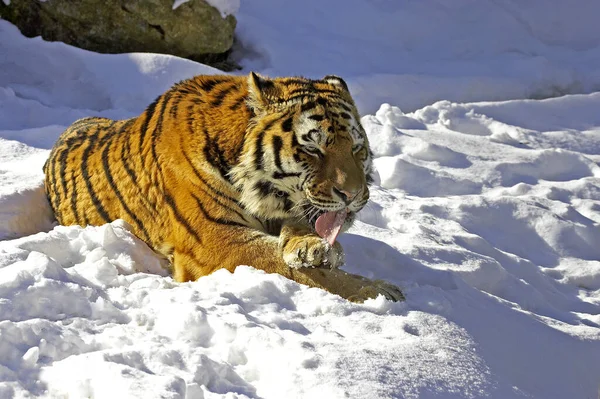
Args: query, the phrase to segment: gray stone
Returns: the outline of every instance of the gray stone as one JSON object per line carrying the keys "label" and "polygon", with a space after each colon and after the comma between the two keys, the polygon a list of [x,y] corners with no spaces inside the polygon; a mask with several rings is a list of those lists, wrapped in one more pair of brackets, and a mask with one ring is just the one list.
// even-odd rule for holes
{"label": "gray stone", "polygon": [[38,0],[11,0],[9,6],[0,1],[0,17],[13,23],[28,37],[40,36],[49,41],[61,41],[82,48],[103,53],[144,52],[167,53],[210,64],[225,69],[227,54],[232,45],[236,20],[231,14],[224,19],[218,10],[202,0],[191,0],[172,10],[173,0],[50,0],[42,2]]}

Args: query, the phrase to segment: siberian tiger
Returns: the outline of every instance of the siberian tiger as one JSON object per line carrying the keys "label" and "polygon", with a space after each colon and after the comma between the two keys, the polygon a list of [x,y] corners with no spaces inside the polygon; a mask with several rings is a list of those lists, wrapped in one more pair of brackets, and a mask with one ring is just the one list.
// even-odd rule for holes
{"label": "siberian tiger", "polygon": [[58,222],[64,225],[99,225],[121,218],[130,224],[133,232],[155,250],[170,259],[175,281],[195,280],[221,268],[232,271],[239,265],[250,265],[270,273],[277,273],[303,284],[324,289],[353,301],[361,301],[381,294],[391,300],[402,300],[402,294],[397,287],[382,281],[374,281],[336,269],[344,262],[342,249],[336,236],[351,225],[357,212],[366,204],[369,197],[368,183],[372,165],[368,141],[346,83],[339,77],[327,76],[319,81],[296,77],[268,79],[251,72],[249,76],[198,76],[178,83],[158,98],[138,117],[117,121],[96,117],[77,120],[60,136],[44,166],[46,192]]}

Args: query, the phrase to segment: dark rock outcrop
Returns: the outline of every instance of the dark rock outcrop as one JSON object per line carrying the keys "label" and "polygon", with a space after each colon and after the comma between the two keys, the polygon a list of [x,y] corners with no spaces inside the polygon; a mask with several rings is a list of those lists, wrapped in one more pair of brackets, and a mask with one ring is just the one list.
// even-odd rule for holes
{"label": "dark rock outcrop", "polygon": [[8,6],[0,0],[0,17],[13,23],[28,37],[40,36],[49,41],[61,41],[82,48],[102,53],[151,52],[172,54],[227,69],[227,55],[233,43],[233,35],[236,24],[235,17],[231,15],[223,18],[218,10],[202,0],[191,0],[173,9],[173,0],[50,0],[46,1],[32,0],[11,0]]}

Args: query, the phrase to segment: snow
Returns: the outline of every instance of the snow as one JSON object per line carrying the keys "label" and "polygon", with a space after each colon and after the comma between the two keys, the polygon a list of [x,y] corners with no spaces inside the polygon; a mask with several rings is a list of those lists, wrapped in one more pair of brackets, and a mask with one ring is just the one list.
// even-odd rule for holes
{"label": "snow", "polygon": [[[346,79],[356,97],[374,154],[377,174],[370,202],[351,231],[338,237],[346,252],[346,270],[400,285],[407,301],[393,304],[380,297],[360,305],[242,265],[233,274],[223,270],[191,283],[175,283],[168,275],[168,266],[137,238],[122,220],[98,227],[56,226],[43,190],[42,166],[59,133],[77,118],[92,115],[119,118],[134,116],[175,81],[197,74],[219,71],[190,61],[157,54],[102,55],[22,36],[12,25],[0,20],[0,241],[0,398],[52,397],[235,398],[597,398],[600,385],[600,127],[599,59],[598,2],[582,1],[576,6],[561,2],[463,1],[459,2],[333,1],[326,8],[312,0],[283,5],[273,1],[243,2],[237,14],[241,45],[236,51],[246,73],[323,75],[335,72]],[[580,93],[555,98],[531,99],[562,92]]]}
{"label": "snow", "polygon": [[440,0],[402,1],[394,0],[329,0],[325,8],[322,0],[307,0],[296,2],[254,0],[242,3],[238,15],[237,33],[246,57],[244,65],[272,75],[300,74],[317,77],[343,72],[362,112],[374,113],[382,103],[391,103],[406,111],[413,111],[439,100],[462,102],[500,100],[535,97],[540,98],[569,93],[591,92],[600,88],[600,39],[596,19],[600,12],[600,2],[593,0],[579,0],[572,2],[540,0],[521,1],[515,0],[456,0],[451,2]]}

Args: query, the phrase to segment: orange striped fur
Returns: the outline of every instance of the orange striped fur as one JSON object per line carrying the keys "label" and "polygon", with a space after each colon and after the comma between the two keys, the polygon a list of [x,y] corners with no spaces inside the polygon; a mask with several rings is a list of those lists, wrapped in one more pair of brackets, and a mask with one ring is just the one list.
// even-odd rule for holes
{"label": "orange striped fur", "polygon": [[99,225],[121,218],[129,223],[134,233],[156,251],[170,258],[176,281],[194,280],[221,268],[233,271],[237,265],[250,265],[270,273],[277,273],[304,284],[325,289],[357,302],[381,293],[391,299],[401,299],[400,290],[388,284],[345,273],[336,268],[344,261],[340,243],[331,246],[315,233],[314,222],[318,214],[347,207],[350,215],[343,228],[349,227],[355,214],[367,203],[369,193],[367,185],[371,171],[371,156],[366,135],[360,124],[359,116],[345,82],[340,77],[330,76],[316,80],[295,77],[268,79],[252,73],[248,76],[199,76],[180,82],[158,98],[138,117],[120,121],[94,117],[77,120],[60,137],[44,166],[46,192],[57,219],[63,225]]}

